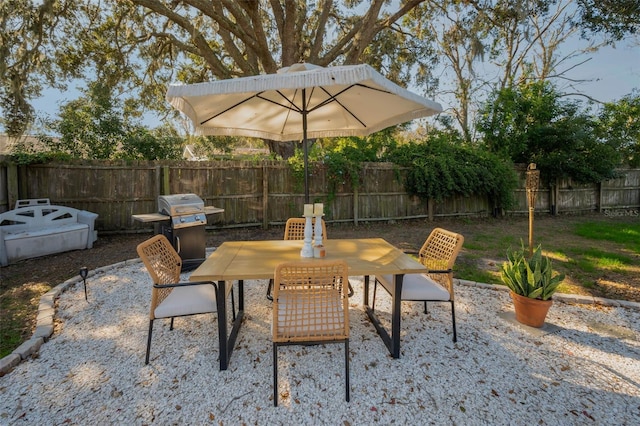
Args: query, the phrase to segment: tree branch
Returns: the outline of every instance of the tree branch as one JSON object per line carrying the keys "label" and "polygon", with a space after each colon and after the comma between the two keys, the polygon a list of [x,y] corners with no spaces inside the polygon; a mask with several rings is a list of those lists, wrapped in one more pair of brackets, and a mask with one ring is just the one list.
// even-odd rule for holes
{"label": "tree branch", "polygon": [[130,0],[135,4],[142,6],[158,14],[167,18],[181,27],[190,35],[200,55],[210,67],[213,74],[221,78],[229,78],[230,74],[228,68],[223,64],[212,50],[201,32],[192,25],[190,20],[168,8],[162,2],[151,0]]}
{"label": "tree branch", "polygon": [[321,11],[316,29],[315,35],[312,35],[312,45],[309,54],[309,58],[311,62],[315,63],[319,56],[322,49],[325,34],[325,30],[333,7],[333,0],[326,0]]}

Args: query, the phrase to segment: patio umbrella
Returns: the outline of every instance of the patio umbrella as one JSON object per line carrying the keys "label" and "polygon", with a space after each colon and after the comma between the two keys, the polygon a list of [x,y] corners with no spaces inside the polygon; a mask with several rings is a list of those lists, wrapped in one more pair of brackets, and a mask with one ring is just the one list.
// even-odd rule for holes
{"label": "patio umbrella", "polygon": [[435,114],[442,111],[441,105],[411,92],[393,83],[368,65],[338,66],[325,68],[305,63],[300,63],[281,69],[277,73],[186,85],[170,85],[166,97],[169,103],[190,118],[195,126],[196,133],[205,135],[246,136],[282,141],[303,140],[305,179],[305,202],[309,202],[308,169],[308,138],[348,136],[365,136],[399,123]]}

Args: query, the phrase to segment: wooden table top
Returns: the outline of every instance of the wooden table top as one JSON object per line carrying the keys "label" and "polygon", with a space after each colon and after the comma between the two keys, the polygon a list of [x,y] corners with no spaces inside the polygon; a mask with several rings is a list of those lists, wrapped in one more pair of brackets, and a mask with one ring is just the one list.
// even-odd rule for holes
{"label": "wooden table top", "polygon": [[275,269],[278,264],[291,261],[320,262],[341,259],[347,262],[350,276],[367,275],[422,273],[428,271],[424,266],[380,237],[370,239],[329,239],[323,241],[327,256],[322,259],[300,257],[300,251],[304,242],[300,240],[244,241],[223,242],[190,276],[190,281],[206,281],[264,279],[273,278]]}

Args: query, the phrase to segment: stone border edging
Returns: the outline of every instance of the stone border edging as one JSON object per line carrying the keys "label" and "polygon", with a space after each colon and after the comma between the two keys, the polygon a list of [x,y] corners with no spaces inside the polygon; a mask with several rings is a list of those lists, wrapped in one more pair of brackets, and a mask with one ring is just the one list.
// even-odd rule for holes
{"label": "stone border edging", "polygon": [[[41,296],[36,322],[36,328],[31,338],[23,343],[10,354],[0,359],[0,377],[8,373],[24,360],[37,353],[42,345],[54,334],[55,305],[56,299],[71,286],[79,283],[83,280],[74,277],[60,284]],[[628,308],[640,311],[640,303],[590,296],[556,293],[553,299],[570,304],[588,304]],[[140,258],[136,258],[98,268],[89,272],[88,278],[104,273],[109,270],[141,262]],[[456,279],[457,284],[498,291],[510,291],[506,286],[481,283],[466,280]]]}
{"label": "stone border edging", "polygon": [[[589,304],[616,307],[624,307],[640,311],[640,303],[606,298],[582,295],[555,293],[552,299],[569,304]],[[456,279],[455,281],[462,285],[508,292],[509,290],[506,286],[487,284],[464,280]]]}

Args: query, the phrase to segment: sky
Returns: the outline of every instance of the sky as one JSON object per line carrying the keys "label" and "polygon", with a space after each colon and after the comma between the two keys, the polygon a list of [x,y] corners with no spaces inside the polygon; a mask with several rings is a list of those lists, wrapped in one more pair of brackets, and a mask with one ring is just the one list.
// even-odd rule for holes
{"label": "sky", "polygon": [[598,100],[607,102],[616,100],[630,93],[634,88],[640,90],[640,43],[633,46],[630,42],[618,44],[617,48],[609,47],[604,47],[594,55],[588,62],[572,71],[571,76],[580,79],[590,80],[590,82],[578,85],[585,92]]}
{"label": "sky", "polygon": [[[630,93],[634,88],[640,90],[640,42],[636,39],[635,44],[631,42],[619,42],[616,47],[604,47],[591,56],[581,56],[573,60],[573,65],[588,58],[587,62],[570,71],[569,76],[574,79],[587,81],[574,85],[576,89],[601,102],[612,102]],[[44,91],[43,96],[33,102],[38,116],[48,115],[54,118],[58,111],[60,103],[73,100],[81,94],[70,85],[69,91],[62,93],[58,90],[48,89]],[[152,114],[148,114],[144,120],[144,124],[152,128],[160,125],[159,119]],[[445,109],[450,106],[451,100],[435,97],[434,100],[442,104]],[[576,91],[568,87],[560,87],[562,92]],[[575,47],[567,45],[567,53]],[[575,41],[584,45],[584,41]],[[584,99],[582,96],[577,99]]]}
{"label": "sky", "polygon": [[[617,100],[630,93],[634,88],[640,90],[640,45],[633,46],[629,43],[620,43],[616,48],[610,47],[603,48],[591,57],[589,61],[572,70],[570,74],[573,79],[589,80],[575,85],[577,89],[602,102],[609,102]],[[51,89],[45,90],[42,97],[36,100],[33,105],[39,115],[48,114],[53,117],[58,111],[60,103],[74,99],[79,96],[79,92],[71,87],[69,91],[64,93]],[[143,122],[152,128],[160,124],[154,116],[147,116]],[[436,101],[442,103],[446,108],[447,100],[435,98]],[[583,60],[589,58],[586,56],[579,59]],[[576,64],[580,60],[575,60]]]}

